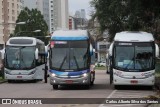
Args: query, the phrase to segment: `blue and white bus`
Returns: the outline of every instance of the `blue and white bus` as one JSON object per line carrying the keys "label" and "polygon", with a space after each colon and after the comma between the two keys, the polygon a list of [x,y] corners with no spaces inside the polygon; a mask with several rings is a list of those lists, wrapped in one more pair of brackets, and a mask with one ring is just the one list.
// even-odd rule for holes
{"label": "blue and white bus", "polygon": [[3,56],[4,62],[4,69],[5,79],[9,81],[7,82],[11,82],[14,80],[43,80],[44,78],[44,72],[46,60],[45,44],[41,40],[31,37],[12,37],[7,41],[4,53],[4,58]]}
{"label": "blue and white bus", "polygon": [[159,50],[158,45],[155,44],[153,36],[151,33],[143,32],[137,32],[125,31],[116,34],[114,40],[110,46],[108,55],[109,65],[108,70],[110,73],[110,83],[113,83],[116,89],[119,85],[138,85],[153,86],[155,82],[155,65],[156,57],[160,56],[159,55]]}
{"label": "blue and white bus", "polygon": [[69,30],[63,31],[65,30],[60,30],[54,32],[51,38],[50,47],[49,57],[50,75],[50,84],[53,85],[53,89],[58,89],[58,86],[61,85],[84,85],[88,88],[94,83],[95,75],[94,67],[95,66],[91,65],[91,57],[93,54],[93,50],[88,33],[86,30]]}

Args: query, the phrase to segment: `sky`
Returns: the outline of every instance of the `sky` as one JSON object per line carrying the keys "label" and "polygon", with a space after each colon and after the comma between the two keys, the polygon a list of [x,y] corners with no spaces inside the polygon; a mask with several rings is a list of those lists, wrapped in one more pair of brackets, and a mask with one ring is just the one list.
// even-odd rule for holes
{"label": "sky", "polygon": [[88,19],[91,17],[89,15],[91,10],[93,9],[90,7],[90,3],[89,2],[93,0],[68,0],[69,4],[69,11],[70,15],[75,15],[75,12],[78,10],[85,9],[86,13],[87,20]]}

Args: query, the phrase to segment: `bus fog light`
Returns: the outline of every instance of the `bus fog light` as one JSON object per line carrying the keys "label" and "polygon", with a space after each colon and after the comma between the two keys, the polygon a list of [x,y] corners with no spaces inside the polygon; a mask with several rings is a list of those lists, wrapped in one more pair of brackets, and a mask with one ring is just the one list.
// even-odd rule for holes
{"label": "bus fog light", "polygon": [[87,80],[83,80],[83,83],[87,82],[85,81]]}

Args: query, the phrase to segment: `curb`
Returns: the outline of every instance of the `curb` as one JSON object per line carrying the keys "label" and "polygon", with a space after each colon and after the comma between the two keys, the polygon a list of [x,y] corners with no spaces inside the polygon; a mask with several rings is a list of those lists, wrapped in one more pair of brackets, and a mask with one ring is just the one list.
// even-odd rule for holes
{"label": "curb", "polygon": [[7,81],[5,79],[4,81],[0,81],[0,84],[6,83]]}

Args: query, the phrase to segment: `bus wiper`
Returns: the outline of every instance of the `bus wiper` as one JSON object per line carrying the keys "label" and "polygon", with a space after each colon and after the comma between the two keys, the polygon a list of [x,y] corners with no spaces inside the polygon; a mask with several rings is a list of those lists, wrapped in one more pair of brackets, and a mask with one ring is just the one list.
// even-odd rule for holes
{"label": "bus wiper", "polygon": [[76,63],[77,68],[79,71],[79,66],[75,56],[73,56]]}
{"label": "bus wiper", "polygon": [[[22,49],[24,49],[26,47],[24,46],[20,48],[20,60],[24,65],[25,68],[27,68],[26,63],[25,63],[23,58]],[[21,66],[22,66],[22,65],[21,64]]]}
{"label": "bus wiper", "polygon": [[124,69],[127,70],[129,65],[130,65],[134,58],[133,57],[131,61],[130,59],[130,61],[126,66]]}
{"label": "bus wiper", "polygon": [[67,57],[68,56],[65,56],[60,66],[59,70],[61,70],[62,67]]}

